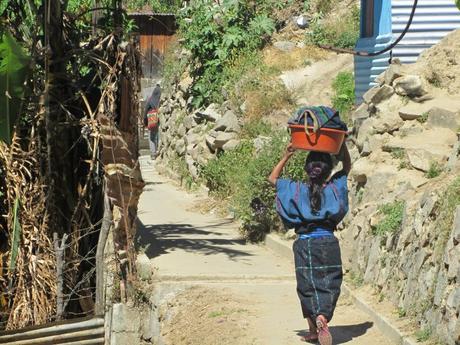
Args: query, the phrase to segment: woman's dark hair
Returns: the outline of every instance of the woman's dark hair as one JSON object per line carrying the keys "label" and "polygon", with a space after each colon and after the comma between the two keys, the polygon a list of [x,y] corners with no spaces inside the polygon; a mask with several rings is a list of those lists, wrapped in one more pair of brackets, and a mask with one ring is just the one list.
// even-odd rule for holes
{"label": "woman's dark hair", "polygon": [[305,165],[305,170],[309,178],[310,203],[312,211],[317,212],[321,209],[323,184],[329,176],[332,170],[333,163],[330,155],[326,153],[316,152],[310,152],[306,160]]}

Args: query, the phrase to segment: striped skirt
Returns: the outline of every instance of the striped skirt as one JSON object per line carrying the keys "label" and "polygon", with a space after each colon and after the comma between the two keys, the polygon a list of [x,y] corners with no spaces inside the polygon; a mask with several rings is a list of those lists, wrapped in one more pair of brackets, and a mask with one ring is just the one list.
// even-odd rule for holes
{"label": "striped skirt", "polygon": [[334,236],[326,236],[324,237],[314,237],[296,240],[293,245],[296,272],[297,288],[297,292],[300,300],[304,318],[310,318],[314,321],[318,315],[324,315],[329,322],[331,320],[339,297],[342,280],[342,267],[340,249],[338,241]]}

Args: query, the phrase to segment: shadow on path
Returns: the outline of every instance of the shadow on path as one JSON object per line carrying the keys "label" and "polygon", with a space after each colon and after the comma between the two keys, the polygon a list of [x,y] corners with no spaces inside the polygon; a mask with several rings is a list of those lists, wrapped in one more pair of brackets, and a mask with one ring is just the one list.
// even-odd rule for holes
{"label": "shadow on path", "polygon": [[[332,326],[330,328],[331,333],[333,337],[333,342],[338,345],[345,343],[350,342],[354,339],[359,337],[365,334],[367,330],[373,327],[373,322],[366,322],[354,325]],[[308,332],[304,330],[295,330],[296,334],[300,337],[305,336]]]}
{"label": "shadow on path", "polygon": [[[138,219],[137,226],[137,238],[136,242],[137,248],[145,248],[145,254],[151,259],[178,249],[198,253],[205,255],[210,255],[222,253],[235,260],[241,257],[247,257],[253,255],[244,251],[232,248],[231,246],[240,246],[246,244],[245,240],[223,238],[219,238],[224,234],[210,231],[204,229],[210,228],[213,229],[232,223],[229,221],[208,225],[197,228],[190,224],[165,224],[145,225]],[[197,235],[202,237],[196,238]]]}

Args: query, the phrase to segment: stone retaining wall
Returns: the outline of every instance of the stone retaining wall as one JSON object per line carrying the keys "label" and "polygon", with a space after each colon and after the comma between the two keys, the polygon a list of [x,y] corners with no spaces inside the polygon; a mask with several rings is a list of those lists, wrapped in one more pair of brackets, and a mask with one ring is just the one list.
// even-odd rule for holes
{"label": "stone retaining wall", "polygon": [[[380,84],[363,95],[365,102],[353,113],[355,144],[352,150],[354,157],[354,166],[350,175],[352,187],[350,193],[352,207],[340,235],[343,245],[344,266],[366,284],[372,284],[381,296],[391,300],[401,313],[415,317],[423,328],[427,328],[444,343],[451,345],[459,343],[460,329],[460,205],[449,205],[454,208],[453,215],[446,212],[445,199],[453,182],[459,179],[459,148],[460,100],[439,90],[433,90],[421,76],[408,74],[404,66],[393,65],[377,79]],[[376,234],[375,229],[384,217],[378,206],[400,200],[404,202],[404,214],[400,228],[393,232]]]}

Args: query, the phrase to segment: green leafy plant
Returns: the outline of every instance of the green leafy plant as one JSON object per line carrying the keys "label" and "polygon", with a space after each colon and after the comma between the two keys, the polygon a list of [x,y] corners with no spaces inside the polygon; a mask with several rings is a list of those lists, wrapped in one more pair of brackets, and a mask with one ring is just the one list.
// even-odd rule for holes
{"label": "green leafy plant", "polygon": [[270,125],[262,119],[253,118],[248,121],[243,125],[241,133],[241,137],[251,139],[255,138],[261,135],[264,136],[269,136],[272,132],[273,131]]}
{"label": "green leafy plant", "polygon": [[392,148],[390,151],[392,158],[397,159],[403,159],[405,156],[405,150],[402,148]]}
{"label": "green leafy plant", "polygon": [[392,157],[392,158],[401,160],[400,161],[398,167],[398,169],[407,169],[411,168],[411,166],[407,155],[405,150],[402,148],[393,148],[389,151]]}
{"label": "green leafy plant", "polygon": [[429,114],[430,113],[427,112],[423,113],[421,117],[417,118],[417,120],[419,123],[423,123],[422,124],[427,122],[429,115]]}
{"label": "green leafy plant", "polygon": [[429,328],[425,328],[416,332],[415,335],[417,342],[424,342],[430,339],[432,332],[433,331]]}
{"label": "green leafy plant", "polygon": [[[288,141],[287,133],[273,131],[269,134],[270,140],[256,153],[251,140],[244,140],[235,150],[223,153],[201,168],[200,175],[215,196],[228,201],[228,205],[242,222],[242,231],[244,236],[251,241],[257,241],[262,239],[265,233],[272,229],[277,222],[276,210],[273,206],[275,194],[275,190],[270,184],[267,179],[272,169],[282,156]],[[305,180],[305,174],[303,169],[306,152],[297,152],[290,160],[284,170],[283,175],[296,180]]]}
{"label": "green leafy plant", "polygon": [[0,0],[0,14],[1,16],[6,9],[8,5],[9,1],[10,0]]}
{"label": "green leafy plant", "polygon": [[350,271],[348,275],[348,280],[353,286],[358,287],[362,286],[364,282],[364,279],[362,273],[353,271]]}
{"label": "green leafy plant", "polygon": [[332,100],[333,107],[339,111],[343,120],[347,122],[348,115],[354,104],[355,99],[354,84],[354,75],[350,72],[339,72],[334,80],[332,85],[334,92]]}
{"label": "green leafy plant", "polygon": [[222,99],[221,91],[225,81],[222,73],[228,64],[243,51],[258,49],[274,30],[274,23],[266,13],[256,12],[253,6],[246,2],[238,1],[225,1],[219,6],[204,0],[193,2],[182,15],[179,22],[181,36],[183,37],[185,48],[189,50],[191,54],[190,74],[193,79],[192,91],[194,105],[198,107]]}
{"label": "green leafy plant", "polygon": [[244,141],[234,150],[222,153],[216,158],[209,161],[207,165],[201,167],[200,174],[210,191],[221,198],[228,198],[234,191],[238,182],[234,181],[240,176],[240,171],[243,167],[247,166],[249,162],[253,157],[253,144],[249,141]]}
{"label": "green leafy plant", "polygon": [[441,174],[443,169],[442,168],[439,163],[438,163],[434,161],[432,162],[431,162],[428,170],[425,175],[428,178],[434,178],[440,175]]}
{"label": "green leafy plant", "polygon": [[341,48],[354,48],[356,42],[359,37],[359,23],[360,17],[359,12],[359,8],[355,7],[347,15],[337,18],[333,16],[324,16],[324,11],[314,18],[311,24],[311,30],[308,34],[307,41],[316,45],[329,45]]}
{"label": "green leafy plant", "polygon": [[130,0],[125,2],[126,8],[130,10],[137,10],[142,9],[145,7],[152,10],[155,13],[177,13],[182,6],[183,2],[179,0],[169,0],[165,1],[157,0]]}
{"label": "green leafy plant", "polygon": [[400,307],[397,310],[398,317],[401,318],[406,317],[407,313],[407,312],[404,308]]}
{"label": "green leafy plant", "polygon": [[30,59],[16,40],[10,35],[5,33],[0,39],[0,139],[10,143],[11,140],[13,127],[21,111],[25,89],[24,83],[30,70],[29,65]]}
{"label": "green leafy plant", "polygon": [[375,235],[384,235],[388,233],[393,233],[400,229],[403,221],[405,206],[405,201],[396,201],[392,203],[385,204],[379,207],[379,212],[384,216],[381,220],[371,232]]}
{"label": "green leafy plant", "polygon": [[361,203],[363,198],[364,193],[364,189],[362,188],[360,188],[357,192],[356,196],[358,204],[359,203]]}

